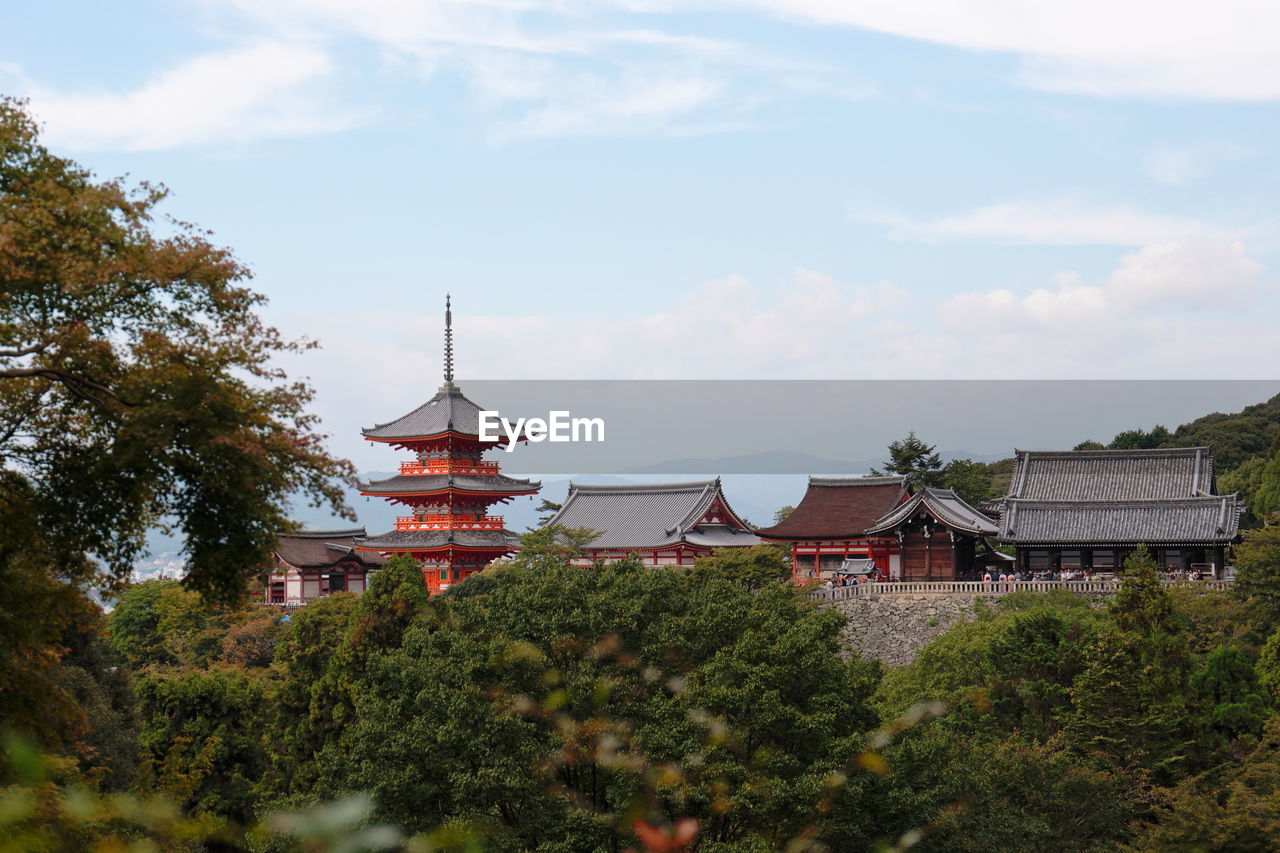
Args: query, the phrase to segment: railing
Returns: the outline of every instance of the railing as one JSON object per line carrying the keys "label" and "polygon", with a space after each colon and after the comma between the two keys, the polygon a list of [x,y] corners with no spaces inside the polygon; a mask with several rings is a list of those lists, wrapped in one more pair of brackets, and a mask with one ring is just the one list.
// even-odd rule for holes
{"label": "railing", "polygon": [[396,529],[402,531],[425,530],[502,530],[505,524],[503,516],[463,514],[427,514],[418,516],[396,517]]}
{"label": "railing", "polygon": [[495,475],[500,471],[499,463],[490,461],[478,461],[442,459],[436,460],[414,460],[400,463],[400,475],[431,475],[450,474]]}
{"label": "railing", "polygon": [[[882,595],[1001,595],[1017,592],[1046,592],[1061,589],[1078,594],[1110,594],[1119,590],[1123,580],[1096,580],[1092,581],[1075,581],[945,582],[873,582],[816,590],[808,594],[810,599],[831,601]],[[1231,580],[1204,580],[1200,581],[1161,581],[1166,587],[1185,586],[1197,589],[1225,590],[1231,587]]]}

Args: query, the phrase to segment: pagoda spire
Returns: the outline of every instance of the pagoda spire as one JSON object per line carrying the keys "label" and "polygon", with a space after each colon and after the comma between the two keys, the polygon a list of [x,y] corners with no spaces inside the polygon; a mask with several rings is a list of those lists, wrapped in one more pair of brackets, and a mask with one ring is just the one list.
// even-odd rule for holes
{"label": "pagoda spire", "polygon": [[451,384],[454,372],[453,359],[453,352],[451,302],[451,295],[446,293],[446,302],[444,344],[444,379],[446,384]]}

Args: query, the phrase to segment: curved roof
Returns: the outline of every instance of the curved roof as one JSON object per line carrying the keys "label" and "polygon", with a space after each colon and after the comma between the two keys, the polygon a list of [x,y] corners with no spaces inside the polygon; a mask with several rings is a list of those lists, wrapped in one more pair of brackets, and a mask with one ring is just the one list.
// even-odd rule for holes
{"label": "curved roof", "polygon": [[397,475],[387,479],[358,484],[361,494],[374,496],[428,494],[451,490],[470,492],[486,492],[498,494],[521,494],[538,492],[541,482],[508,477],[501,474],[477,475],[455,474],[434,475]]}
{"label": "curved roof", "polygon": [[810,477],[807,490],[801,502],[782,522],[756,531],[763,538],[786,540],[855,538],[863,536],[866,529],[903,501],[907,493],[907,479],[904,475],[848,478],[828,478]]}
{"label": "curved roof", "polygon": [[1041,543],[1118,544],[1227,544],[1235,540],[1243,507],[1235,495],[1190,497],[1174,500],[1075,502],[1065,501],[1007,501],[1001,517],[999,540],[1021,544]]}
{"label": "curved roof", "polygon": [[971,506],[950,489],[922,488],[919,492],[867,528],[866,534],[880,533],[894,528],[913,517],[922,508],[940,522],[958,530],[978,536],[995,535],[998,526],[989,518]]}
{"label": "curved roof", "polygon": [[441,435],[449,432],[469,436],[479,437],[479,414],[481,407],[466,397],[452,381],[446,380],[433,397],[419,407],[395,420],[362,430],[362,434],[367,438],[387,441],[421,439]]}
{"label": "curved roof", "polygon": [[[547,524],[598,530],[602,533],[589,544],[591,548],[618,550],[659,547],[684,542],[712,547],[756,545],[760,540],[733,511],[724,497],[719,478],[707,481],[643,485],[596,485],[571,483],[568,495],[561,508]],[[731,519],[728,524],[698,524],[718,499]]]}
{"label": "curved roof", "polygon": [[1212,449],[1208,446],[1143,450],[1036,451],[1017,450],[1008,499],[1091,501],[1174,499],[1213,494],[1215,488]]}
{"label": "curved roof", "polygon": [[367,535],[364,526],[348,529],[324,531],[298,531],[279,535],[275,552],[281,562],[298,569],[319,569],[331,567],[343,562],[357,562],[368,568],[375,568],[381,565],[382,559],[354,551],[355,542]]}

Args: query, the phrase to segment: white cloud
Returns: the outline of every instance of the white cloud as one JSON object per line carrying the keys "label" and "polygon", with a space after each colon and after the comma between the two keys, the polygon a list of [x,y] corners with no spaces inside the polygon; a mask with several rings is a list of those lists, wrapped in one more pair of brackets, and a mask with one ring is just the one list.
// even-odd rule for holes
{"label": "white cloud", "polygon": [[1144,173],[1156,182],[1172,186],[1182,185],[1207,177],[1219,166],[1251,156],[1256,152],[1245,147],[1218,140],[1206,140],[1180,145],[1159,145],[1146,152],[1142,159],[1141,166]]}
{"label": "white cloud", "polygon": [[1122,205],[1091,203],[1077,197],[1063,197],[1055,200],[1003,202],[979,207],[962,213],[930,219],[913,218],[894,213],[850,211],[854,221],[885,226],[893,239],[927,242],[961,241],[970,240],[1014,244],[1063,245],[1106,245],[1129,246],[1191,238],[1225,241],[1256,234],[1262,229],[1262,225],[1234,228],[1193,219],[1143,211]]}
{"label": "white cloud", "polygon": [[314,47],[268,42],[197,57],[163,73],[131,92],[57,90],[30,83],[24,86],[36,116],[45,122],[52,143],[80,149],[158,150],[241,141],[258,138],[331,132],[348,126],[359,118],[353,114],[338,114],[308,94],[308,86],[332,73],[333,67],[324,53]]}
{"label": "white cloud", "polygon": [[[1280,97],[1280,8],[1268,0],[1223,0],[1214,4],[1193,0],[1077,0],[1069,3],[1056,0],[918,0],[909,3],[892,0],[725,0],[723,6],[765,9],[784,16],[826,24],[862,28],[982,52],[1007,52],[1026,59],[1019,79],[1027,85],[1046,90],[1095,95],[1226,100],[1268,100]],[[671,6],[694,6],[674,1]]]}
{"label": "white cloud", "polygon": [[1224,243],[1194,240],[1150,245],[1125,256],[1107,281],[1107,292],[1119,308],[1132,310],[1159,307],[1176,307],[1204,310],[1239,309],[1263,295],[1263,265],[1248,256],[1242,242]]}
{"label": "white cloud", "polygon": [[[662,308],[623,316],[561,315],[488,316],[478,313],[484,302],[455,292],[455,334],[459,383],[474,379],[838,379],[1271,378],[1280,350],[1263,303],[1274,303],[1274,286],[1240,245],[1189,242],[1147,246],[1122,257],[1113,272],[1099,283],[1086,283],[1073,273],[1060,274],[1051,286],[1020,293],[1005,289],[964,293],[925,302],[887,282],[851,286],[814,271],[798,270],[774,289],[761,288],[737,274],[706,282]],[[369,424],[369,411],[392,415],[416,406],[439,382],[440,317],[385,311],[342,315],[318,314],[271,318],[288,333],[313,335],[324,345],[299,365],[314,378],[325,427],[350,455],[363,453],[352,437]],[[1261,309],[1254,313],[1211,311],[1247,296]],[[379,335],[350,335],[352,328],[378,328]]]}

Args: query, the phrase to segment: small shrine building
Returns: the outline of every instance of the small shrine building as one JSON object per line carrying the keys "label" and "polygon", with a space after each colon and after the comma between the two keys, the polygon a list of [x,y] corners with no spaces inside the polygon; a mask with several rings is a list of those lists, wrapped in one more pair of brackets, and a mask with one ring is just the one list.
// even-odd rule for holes
{"label": "small shrine building", "polygon": [[264,601],[268,604],[290,607],[296,607],[336,592],[362,593],[366,588],[368,574],[380,567],[383,561],[379,556],[357,551],[355,543],[367,536],[364,526],[350,529],[326,531],[301,531],[279,535],[274,553],[275,563],[266,571]]}

